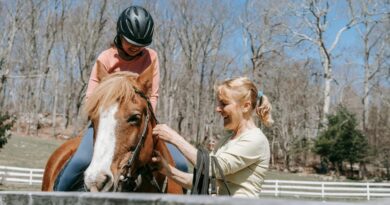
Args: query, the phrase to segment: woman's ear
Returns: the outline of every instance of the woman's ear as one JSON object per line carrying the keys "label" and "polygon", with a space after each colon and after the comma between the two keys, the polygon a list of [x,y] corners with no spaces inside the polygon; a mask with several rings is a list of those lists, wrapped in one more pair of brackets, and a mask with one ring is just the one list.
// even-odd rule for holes
{"label": "woman's ear", "polygon": [[252,104],[248,99],[247,101],[243,102],[242,107],[242,111],[245,113],[247,113],[251,110]]}
{"label": "woman's ear", "polygon": [[97,77],[99,81],[101,81],[106,77],[109,75],[105,67],[105,65],[98,60],[97,59],[96,63],[95,67],[96,66]]}
{"label": "woman's ear", "polygon": [[151,65],[148,67],[138,76],[137,81],[141,86],[142,91],[147,95],[150,95],[152,85],[153,75],[153,69],[155,66],[156,61],[153,61]]}

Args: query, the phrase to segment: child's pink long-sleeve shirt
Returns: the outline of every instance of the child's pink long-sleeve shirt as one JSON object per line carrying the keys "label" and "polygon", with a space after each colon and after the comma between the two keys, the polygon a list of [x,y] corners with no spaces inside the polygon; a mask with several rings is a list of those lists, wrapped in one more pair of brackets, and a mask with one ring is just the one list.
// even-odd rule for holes
{"label": "child's pink long-sleeve shirt", "polygon": [[[158,98],[159,82],[159,64],[157,54],[153,49],[146,48],[142,51],[142,55],[137,57],[130,61],[126,61],[120,58],[118,52],[116,48],[112,47],[104,51],[98,56],[97,61],[100,61],[105,67],[108,73],[113,73],[119,71],[129,71],[140,74],[149,66],[155,61],[153,71],[153,76],[150,99],[154,112],[156,108]],[[92,69],[87,89],[86,96],[88,98],[94,90],[99,83],[99,79],[97,77],[96,62]]]}

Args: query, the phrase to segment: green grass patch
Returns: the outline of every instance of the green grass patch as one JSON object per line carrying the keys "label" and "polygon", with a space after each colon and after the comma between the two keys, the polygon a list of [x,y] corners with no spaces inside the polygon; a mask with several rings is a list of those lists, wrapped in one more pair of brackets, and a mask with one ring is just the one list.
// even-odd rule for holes
{"label": "green grass patch", "polygon": [[39,191],[41,190],[41,186],[40,185],[36,185],[20,184],[0,184],[0,191]]}
{"label": "green grass patch", "polygon": [[270,170],[266,172],[265,179],[268,180],[287,180],[306,181],[323,181],[319,175],[310,174],[296,173],[290,173],[282,172],[271,170]]}
{"label": "green grass patch", "polygon": [[0,151],[0,165],[5,166],[13,166],[27,168],[44,168],[47,161],[52,152],[64,142],[64,140],[48,139],[33,137],[11,136],[8,142]]}

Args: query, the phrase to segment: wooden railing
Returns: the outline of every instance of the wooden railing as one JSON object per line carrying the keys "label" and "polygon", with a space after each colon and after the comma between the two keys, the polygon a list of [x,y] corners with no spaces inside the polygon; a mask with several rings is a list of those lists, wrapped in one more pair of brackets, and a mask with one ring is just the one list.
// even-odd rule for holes
{"label": "wooden railing", "polygon": [[[288,197],[297,197],[321,198],[324,200],[333,198],[364,199],[370,200],[372,198],[390,198],[390,183],[357,182],[331,182],[309,181],[272,180],[265,180],[262,191],[260,195],[263,196]],[[0,184],[13,183],[26,183],[31,185],[35,184],[40,185],[42,181],[43,169],[34,169],[14,167],[0,166]]]}

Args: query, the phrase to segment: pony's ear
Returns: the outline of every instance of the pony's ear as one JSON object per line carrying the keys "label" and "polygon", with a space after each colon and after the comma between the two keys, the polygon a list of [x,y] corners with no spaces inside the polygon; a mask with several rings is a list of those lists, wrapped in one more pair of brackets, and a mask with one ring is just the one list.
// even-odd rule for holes
{"label": "pony's ear", "polygon": [[106,69],[105,68],[104,64],[102,63],[98,60],[97,59],[96,63],[95,67],[96,66],[97,77],[99,81],[100,81],[109,75]]}
{"label": "pony's ear", "polygon": [[149,66],[138,76],[137,81],[142,87],[141,88],[144,93],[149,96],[151,91],[152,84],[153,78],[153,68],[155,65],[155,61],[153,61],[150,66]]}

